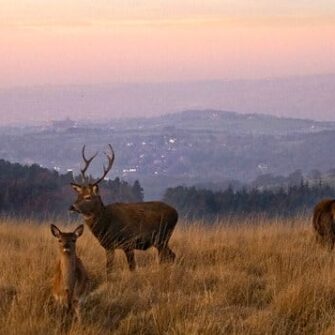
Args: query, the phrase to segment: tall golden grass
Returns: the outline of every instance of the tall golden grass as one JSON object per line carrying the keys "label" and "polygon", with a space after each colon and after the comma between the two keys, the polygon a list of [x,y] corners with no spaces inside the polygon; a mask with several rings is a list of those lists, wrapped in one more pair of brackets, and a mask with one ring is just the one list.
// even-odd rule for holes
{"label": "tall golden grass", "polygon": [[[209,228],[200,224],[186,225],[179,224],[171,240],[171,246],[178,256],[175,265],[158,266],[155,251],[137,252],[138,270],[130,274],[123,252],[117,252],[114,277],[110,286],[105,283],[104,252],[88,230],[77,242],[78,252],[90,274],[91,280],[91,293],[83,305],[82,322],[73,324],[69,334],[192,334],[335,334],[335,265],[333,253],[315,243],[309,219],[301,218],[289,220],[259,219],[227,220]],[[59,321],[50,296],[50,281],[57,252],[57,242],[51,235],[48,221],[42,224],[26,221],[3,220],[0,225],[0,334],[59,334]]]}

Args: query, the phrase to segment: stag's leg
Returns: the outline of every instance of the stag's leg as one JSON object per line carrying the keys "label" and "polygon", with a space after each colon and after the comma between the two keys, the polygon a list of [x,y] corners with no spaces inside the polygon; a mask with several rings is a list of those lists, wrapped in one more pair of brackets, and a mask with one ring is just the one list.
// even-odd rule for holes
{"label": "stag's leg", "polygon": [[319,244],[322,244],[322,237],[319,233],[315,232],[314,236],[315,238],[315,242]]}
{"label": "stag's leg", "polygon": [[106,250],[106,273],[107,281],[110,281],[112,273],[114,260],[115,250],[113,249],[108,249],[110,250]]}
{"label": "stag's leg", "polygon": [[125,252],[128,263],[128,264],[130,271],[134,271],[136,268],[135,256],[134,251],[133,249],[129,250],[124,250]]}
{"label": "stag's leg", "polygon": [[334,248],[335,241],[335,237],[333,235],[330,239],[329,244],[329,245],[331,252]]}
{"label": "stag's leg", "polygon": [[74,309],[76,320],[77,322],[81,323],[81,318],[80,301],[77,299],[76,298],[73,302]]}
{"label": "stag's leg", "polygon": [[332,231],[332,227],[327,225],[325,233],[323,234],[324,244],[330,251],[333,250],[334,244],[334,235]]}
{"label": "stag's leg", "polygon": [[66,295],[66,308],[67,318],[72,319],[73,309],[73,300],[74,302],[73,295],[73,290],[66,289],[65,291]]}
{"label": "stag's leg", "polygon": [[170,263],[174,262],[176,256],[174,252],[166,245],[167,246],[161,246],[157,247],[158,251],[159,261],[161,263],[172,262]]}
{"label": "stag's leg", "polygon": [[60,316],[60,334],[67,334],[70,328],[73,321],[73,310],[71,307],[70,310],[68,306],[66,303],[63,305],[61,305]]}
{"label": "stag's leg", "polygon": [[321,240],[322,245],[328,249],[330,251],[332,251],[334,247],[334,240],[329,236],[325,236],[324,238],[323,236],[322,242]]}
{"label": "stag's leg", "polygon": [[156,246],[158,250],[159,263],[161,263],[170,262],[170,263],[174,262],[175,258],[176,257],[174,252],[169,248],[168,243],[173,231],[173,229],[168,229],[168,227],[164,226],[163,230],[160,231],[158,242]]}

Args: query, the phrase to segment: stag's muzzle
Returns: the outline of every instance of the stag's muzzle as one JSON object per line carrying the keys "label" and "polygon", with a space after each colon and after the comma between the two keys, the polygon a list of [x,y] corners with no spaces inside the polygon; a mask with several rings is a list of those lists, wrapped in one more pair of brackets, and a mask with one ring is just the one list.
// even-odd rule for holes
{"label": "stag's muzzle", "polygon": [[73,205],[72,205],[67,209],[71,212],[79,213],[78,209]]}

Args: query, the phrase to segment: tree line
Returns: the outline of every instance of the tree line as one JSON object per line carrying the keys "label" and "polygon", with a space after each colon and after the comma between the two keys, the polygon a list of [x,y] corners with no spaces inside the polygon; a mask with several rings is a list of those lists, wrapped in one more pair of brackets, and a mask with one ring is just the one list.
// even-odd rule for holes
{"label": "tree line", "polygon": [[[297,177],[294,184],[275,188],[268,188],[252,186],[234,190],[231,186],[223,191],[218,191],[195,187],[179,186],[166,189],[163,200],[175,207],[181,216],[191,219],[203,218],[208,219],[234,215],[265,214],[269,215],[284,216],[296,215],[306,211],[310,211],[319,200],[328,197],[335,198],[335,188],[321,182],[311,184],[299,175],[300,183],[296,183]],[[50,170],[35,164],[28,166],[10,162],[0,159],[0,214],[14,216],[36,216],[67,215],[69,207],[77,197],[69,184],[74,181],[72,172],[61,174],[54,170]],[[144,197],[143,189],[138,181],[131,184],[116,177],[114,180],[105,180],[101,183],[100,192],[105,203],[118,202],[142,202]]]}
{"label": "tree line", "polygon": [[[77,197],[69,184],[74,181],[72,171],[65,174],[59,174],[57,171],[44,168],[36,164],[29,166],[24,166],[17,163],[13,163],[0,159],[0,214],[12,216],[38,216],[61,215],[67,215],[67,209]],[[138,180],[131,184],[116,178],[113,180],[104,180],[100,185],[100,190],[103,199],[106,203],[113,202],[132,202],[143,201],[143,190]]]}
{"label": "tree line", "polygon": [[288,216],[297,215],[311,210],[317,202],[324,198],[330,197],[331,198],[335,197],[335,188],[325,184],[320,183],[312,185],[302,179],[300,185],[292,185],[275,189],[268,189],[260,190],[256,188],[247,189],[246,187],[240,190],[235,191],[232,187],[228,187],[225,191],[213,191],[206,189],[199,189],[195,187],[191,187],[179,186],[167,189],[164,196],[164,200],[176,208],[182,216],[190,219],[209,218],[215,218],[234,215],[252,215],[263,214],[271,216]]}

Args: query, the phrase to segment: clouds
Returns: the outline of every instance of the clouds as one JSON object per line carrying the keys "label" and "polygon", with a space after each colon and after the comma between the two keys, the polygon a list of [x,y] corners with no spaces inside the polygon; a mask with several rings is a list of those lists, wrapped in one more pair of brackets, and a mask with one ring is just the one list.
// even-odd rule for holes
{"label": "clouds", "polygon": [[181,25],[198,23],[203,24],[210,22],[236,22],[240,24],[251,22],[262,22],[266,24],[277,21],[281,22],[297,19],[303,22],[303,18],[321,21],[324,20],[328,21],[335,18],[335,5],[332,0],[324,0],[316,1],[304,0],[294,1],[284,0],[280,1],[268,0],[213,0],[209,1],[197,0],[145,0],[139,1],[121,0],[112,0],[108,1],[102,0],[94,1],[84,0],[78,1],[56,0],[30,0],[22,1],[0,0],[1,11],[0,16],[0,25],[8,27],[39,27],[56,26],[69,28],[80,27],[85,28],[118,25],[153,25],[170,24]]}

